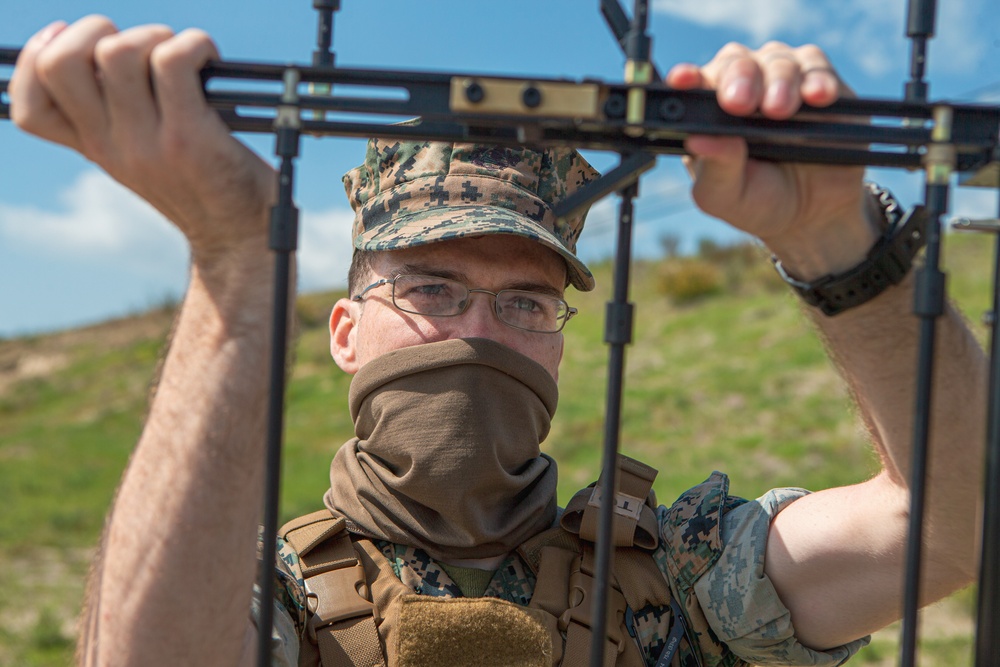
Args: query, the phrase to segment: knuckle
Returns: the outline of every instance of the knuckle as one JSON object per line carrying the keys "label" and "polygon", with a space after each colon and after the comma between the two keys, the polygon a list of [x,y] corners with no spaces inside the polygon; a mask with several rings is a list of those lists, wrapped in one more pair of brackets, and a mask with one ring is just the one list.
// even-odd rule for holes
{"label": "knuckle", "polygon": [[181,37],[186,40],[189,40],[193,43],[201,45],[214,45],[213,40],[207,32],[198,28],[187,28],[180,33]]}
{"label": "knuckle", "polygon": [[826,59],[826,55],[822,48],[814,44],[805,44],[796,49],[797,53],[805,57],[822,59]]}
{"label": "knuckle", "polygon": [[726,44],[718,51],[715,59],[718,60],[729,59],[749,55],[749,50],[745,45],[731,41]]}
{"label": "knuckle", "polygon": [[92,57],[96,44],[117,32],[115,24],[106,17],[98,15],[91,15],[78,20],[70,29],[90,36],[91,39],[55,40],[41,48],[36,57],[35,64],[36,70],[41,77],[47,77],[51,78],[58,75],[63,69],[81,61]]}
{"label": "knuckle", "polygon": [[95,61],[100,68],[105,70],[115,68],[124,62],[133,58],[137,51],[136,46],[127,40],[121,38],[121,34],[110,36],[101,40],[95,45],[94,54]]}
{"label": "knuckle", "polygon": [[184,52],[177,47],[177,39],[171,39],[156,45],[151,51],[150,60],[152,66],[158,70],[169,70],[177,67],[179,63],[183,61]]}
{"label": "knuckle", "polygon": [[729,41],[720,49],[720,53],[735,53],[742,54],[748,52],[748,48],[744,44],[733,41]]}
{"label": "knuckle", "polygon": [[176,68],[181,57],[181,55],[174,45],[174,40],[167,40],[155,46],[150,53],[150,64],[152,68],[160,72],[170,70]]}
{"label": "knuckle", "polygon": [[762,45],[758,53],[771,53],[779,51],[785,51],[789,50],[788,44],[777,40],[770,40]]}
{"label": "knuckle", "polygon": [[169,26],[162,24],[150,24],[141,27],[141,36],[148,40],[162,41],[170,38],[174,36],[174,32]]}
{"label": "knuckle", "polygon": [[58,73],[67,61],[66,52],[55,48],[48,48],[39,52],[35,61],[35,72],[39,80],[44,83],[52,80]]}
{"label": "knuckle", "polygon": [[10,119],[15,126],[24,131],[41,136],[45,131],[53,116],[47,91],[42,91],[44,96],[33,95],[27,90],[21,89],[33,86],[37,87],[42,86],[38,80],[26,81],[22,79],[23,74],[16,69],[8,85],[8,95],[12,103],[10,107]]}
{"label": "knuckle", "polygon": [[106,37],[98,42],[95,48],[95,59],[102,68],[112,67],[146,58],[147,54],[154,45],[167,39],[173,34],[168,27],[160,25],[150,25],[131,29]]}
{"label": "knuckle", "polygon": [[201,30],[192,28],[184,30],[175,36],[156,45],[153,49],[151,59],[156,68],[169,69],[187,66],[196,61],[200,61],[215,53],[214,43],[207,33]]}
{"label": "knuckle", "polygon": [[117,32],[117,26],[111,19],[105,16],[96,14],[90,14],[77,21],[77,26],[90,32],[101,34],[111,34]]}

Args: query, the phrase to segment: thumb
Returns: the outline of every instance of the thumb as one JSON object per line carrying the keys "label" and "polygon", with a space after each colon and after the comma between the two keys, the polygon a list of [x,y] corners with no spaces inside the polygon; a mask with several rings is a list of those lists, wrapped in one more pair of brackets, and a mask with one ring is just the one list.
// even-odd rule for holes
{"label": "thumb", "polygon": [[690,136],[684,143],[689,155],[684,161],[693,180],[692,196],[697,205],[707,214],[730,221],[741,207],[746,188],[748,161],[746,144],[743,139],[735,137]]}

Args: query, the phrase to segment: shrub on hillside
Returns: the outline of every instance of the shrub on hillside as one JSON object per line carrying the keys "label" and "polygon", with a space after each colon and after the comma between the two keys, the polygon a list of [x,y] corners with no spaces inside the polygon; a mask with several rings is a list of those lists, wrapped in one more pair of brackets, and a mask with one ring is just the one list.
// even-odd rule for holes
{"label": "shrub on hillside", "polygon": [[328,324],[333,305],[342,294],[330,292],[324,292],[300,295],[295,302],[295,312],[300,327],[304,329],[325,328]]}
{"label": "shrub on hillside", "polygon": [[686,257],[663,261],[656,282],[658,291],[677,303],[686,303],[722,292],[724,287],[725,279],[723,271],[716,265],[703,259]]}

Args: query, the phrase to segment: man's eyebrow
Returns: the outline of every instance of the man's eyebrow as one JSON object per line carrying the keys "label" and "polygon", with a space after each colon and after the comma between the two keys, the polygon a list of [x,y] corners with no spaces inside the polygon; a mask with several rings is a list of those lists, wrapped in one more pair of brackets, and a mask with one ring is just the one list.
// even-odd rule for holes
{"label": "man's eyebrow", "polygon": [[392,272],[397,275],[423,275],[450,279],[466,283],[468,277],[463,273],[441,268],[431,265],[405,263]]}
{"label": "man's eyebrow", "polygon": [[562,291],[550,285],[542,283],[528,282],[526,281],[513,283],[506,285],[504,289],[520,290],[534,292],[551,296],[561,299],[565,298]]}
{"label": "man's eyebrow", "polygon": [[[468,278],[464,273],[451,270],[432,265],[415,263],[406,263],[399,266],[391,272],[395,275],[423,275],[444,278],[459,281],[473,288],[478,287],[469,284]],[[515,280],[503,285],[501,289],[508,289],[529,291],[552,296],[560,299],[564,298],[563,291],[549,284],[525,280]]]}

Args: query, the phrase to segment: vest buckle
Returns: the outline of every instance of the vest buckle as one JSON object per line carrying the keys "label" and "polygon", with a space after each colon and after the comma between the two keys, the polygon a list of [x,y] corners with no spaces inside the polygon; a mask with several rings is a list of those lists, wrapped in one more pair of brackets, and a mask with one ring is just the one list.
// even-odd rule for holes
{"label": "vest buckle", "polygon": [[333,569],[305,579],[307,600],[311,613],[307,624],[309,637],[313,644],[317,642],[317,631],[343,621],[364,616],[375,617],[375,605],[367,599],[368,589],[363,566],[359,562],[354,565]]}

